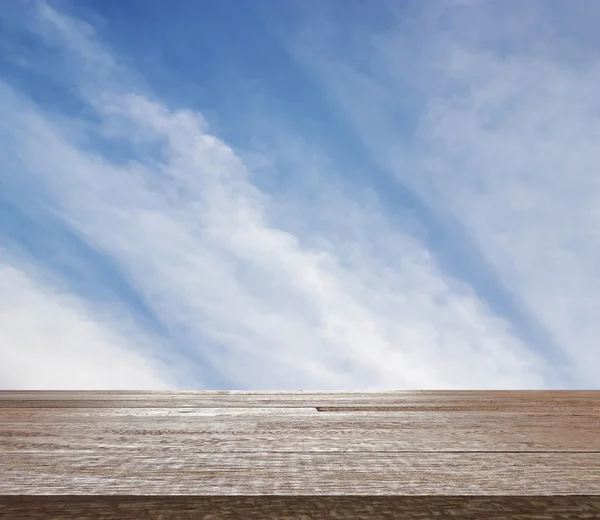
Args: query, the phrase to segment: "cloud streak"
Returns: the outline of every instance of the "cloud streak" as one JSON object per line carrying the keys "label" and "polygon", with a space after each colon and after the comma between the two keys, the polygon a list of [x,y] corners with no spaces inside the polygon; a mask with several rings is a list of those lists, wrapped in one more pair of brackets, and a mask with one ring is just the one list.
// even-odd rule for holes
{"label": "cloud streak", "polygon": [[[568,373],[576,385],[596,384],[600,368],[596,353],[600,311],[598,278],[600,262],[599,221],[600,183],[594,168],[598,161],[598,101],[595,93],[600,83],[597,47],[585,18],[596,8],[588,2],[582,12],[552,3],[448,2],[426,12],[416,8],[389,18],[396,21],[381,31],[364,28],[353,36],[367,42],[369,70],[363,68],[351,54],[345,52],[344,40],[327,46],[308,20],[304,27],[305,35],[295,43],[296,54],[318,78],[378,161],[402,184],[410,187],[427,205],[457,224],[454,236],[468,236],[482,255],[483,264],[473,266],[476,271],[492,266],[495,275],[491,282],[513,296],[505,315],[517,326],[521,321],[521,336]],[[414,100],[411,127],[399,125],[394,115],[403,96]],[[497,304],[498,290],[490,292],[489,284],[475,287],[491,306]],[[468,263],[474,258],[458,251]],[[468,280],[473,273],[457,273]],[[307,34],[319,44],[308,43]]]}
{"label": "cloud streak", "polygon": [[[20,241],[6,242],[2,266],[1,317],[16,326],[0,339],[0,355],[14,366],[0,383],[9,387],[45,386],[81,387],[84,374],[98,371],[85,385],[221,388],[389,389],[396,388],[536,388],[552,386],[556,371],[542,353],[529,349],[506,317],[495,315],[473,287],[444,270],[406,217],[391,219],[372,198],[332,179],[335,164],[318,155],[306,140],[295,140],[301,151],[292,155],[280,142],[262,158],[267,164],[276,155],[298,176],[287,193],[261,191],[247,157],[212,132],[200,112],[167,106],[110,52],[88,24],[40,2],[22,27],[45,49],[51,48],[60,61],[65,87],[77,101],[77,111],[42,106],[30,93],[9,82],[0,83],[0,133],[12,146],[0,155],[0,178],[13,205],[38,220],[53,218],[90,251],[81,272],[95,272],[108,264],[114,274],[102,296],[93,297],[89,285],[70,285],[64,262],[57,261],[49,271],[47,258],[34,256]],[[455,198],[488,232],[491,217],[503,221],[504,213],[477,213],[466,178],[464,195]],[[448,107],[431,102],[428,113],[436,121],[460,117]],[[54,336],[46,337],[43,317],[55,324]],[[50,357],[57,364],[37,380]],[[319,225],[308,229],[296,223],[308,220]],[[517,248],[528,242],[512,232]],[[24,295],[20,306],[14,306],[14,294]],[[497,188],[494,193],[489,206],[497,209]],[[452,135],[436,125],[442,140]],[[445,148],[435,145],[441,163]],[[387,139],[380,151],[390,156]],[[32,316],[29,323],[23,318],[24,308]],[[57,293],[59,287],[70,288],[67,295]],[[413,158],[415,165],[430,153]],[[422,133],[432,134],[424,123]]]}

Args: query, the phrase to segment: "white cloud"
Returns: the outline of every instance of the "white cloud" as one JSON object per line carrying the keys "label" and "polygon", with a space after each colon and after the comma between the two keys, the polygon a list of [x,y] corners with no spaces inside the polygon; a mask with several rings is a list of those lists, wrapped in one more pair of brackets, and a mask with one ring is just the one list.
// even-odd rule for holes
{"label": "white cloud", "polygon": [[86,305],[72,294],[66,294],[48,283],[48,275],[42,277],[40,272],[29,272],[31,268],[16,267],[14,260],[9,262],[7,252],[2,251],[0,266],[0,383],[4,389],[169,389],[175,384],[167,368],[142,349],[148,347],[142,338],[118,333],[112,324],[106,324],[97,311],[92,315]]}
{"label": "white cloud", "polygon": [[[12,153],[0,154],[0,162],[13,161],[28,184],[51,198],[54,213],[120,266],[133,286],[166,326],[184,331],[197,342],[199,352],[236,386],[254,388],[534,388],[548,385],[545,363],[513,336],[507,323],[493,315],[469,287],[445,276],[423,244],[387,221],[374,204],[365,204],[358,193],[354,201],[328,182],[325,172],[315,174],[314,189],[323,197],[311,205],[291,204],[287,214],[274,221],[275,196],[260,192],[252,183],[252,174],[239,156],[225,142],[208,133],[201,115],[189,110],[171,110],[146,94],[123,87],[134,82],[118,67],[91,67],[96,63],[114,63],[114,59],[91,38],[89,27],[47,8],[42,13],[52,30],[46,33],[69,60],[85,66],[82,74],[73,69],[78,94],[97,111],[101,125],[94,130],[126,143],[133,151],[152,145],[152,159],[139,154],[135,160],[118,162],[82,143],[81,122],[57,119],[4,85],[0,87],[0,125],[10,125],[15,146]],[[317,213],[326,225],[308,235],[286,229],[288,223],[302,219],[304,212]],[[93,324],[90,316],[78,312],[72,315],[101,338],[110,337],[111,323]],[[43,289],[20,280],[18,288],[43,301]],[[10,299],[2,295],[5,320],[12,320]],[[25,352],[32,343],[17,340],[12,340]],[[13,380],[20,386],[30,384],[16,375]],[[52,386],[61,378],[58,367]],[[37,363],[33,349],[27,357]],[[39,308],[31,304],[32,315]]]}
{"label": "white cloud", "polygon": [[[416,11],[397,19],[411,19],[410,32],[402,21],[383,31],[373,32],[364,27],[351,31],[372,53],[367,60],[372,66],[367,72],[341,46],[323,51],[319,43],[298,45],[298,55],[317,76],[376,157],[431,205],[461,221],[498,273],[501,282],[544,327],[565,356],[573,358],[577,368],[571,375],[578,385],[597,384],[600,371],[598,340],[600,327],[600,177],[596,171],[600,158],[600,102],[597,95],[600,85],[600,63],[597,58],[598,42],[588,21],[596,11],[597,3],[579,3],[577,10],[573,4],[535,3],[473,2],[466,7],[457,3],[446,3],[443,9]],[[412,133],[392,119],[400,99],[410,94],[421,103],[414,108],[416,125]],[[305,27],[314,42],[317,38],[309,21]],[[551,345],[540,345],[541,349],[550,353]]]}

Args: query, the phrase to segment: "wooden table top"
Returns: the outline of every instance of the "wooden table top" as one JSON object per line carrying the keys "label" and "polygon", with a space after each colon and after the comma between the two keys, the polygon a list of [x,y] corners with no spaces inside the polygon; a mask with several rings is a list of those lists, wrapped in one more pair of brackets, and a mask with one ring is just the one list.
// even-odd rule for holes
{"label": "wooden table top", "polygon": [[414,496],[600,495],[600,391],[367,392],[250,392],[228,391],[175,392],[73,392],[1,391],[0,396],[0,495],[232,495],[323,496],[327,495]]}

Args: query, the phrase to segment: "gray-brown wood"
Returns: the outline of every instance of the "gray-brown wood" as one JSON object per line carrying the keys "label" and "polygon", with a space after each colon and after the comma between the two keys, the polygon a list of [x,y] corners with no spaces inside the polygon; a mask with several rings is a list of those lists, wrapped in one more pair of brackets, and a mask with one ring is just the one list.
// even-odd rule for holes
{"label": "gray-brown wood", "polygon": [[369,496],[365,497],[347,496],[298,496],[290,497],[274,496],[252,497],[228,496],[196,497],[152,496],[124,496],[26,497],[0,497],[0,517],[12,520],[98,520],[131,520],[135,519],[164,520],[292,520],[355,519],[368,520],[390,519],[515,520],[589,520],[600,519],[600,496],[555,496],[533,497],[479,496]]}
{"label": "gray-brown wood", "polygon": [[0,407],[72,407],[96,408],[145,407],[158,408],[205,407],[209,408],[240,407],[246,408],[255,407],[349,407],[354,408],[358,406],[375,407],[402,407],[409,410],[468,411],[541,411],[570,414],[600,412],[600,391],[409,391],[355,392],[333,391],[329,392],[303,391],[189,391],[174,392],[156,391],[0,391]]}
{"label": "gray-brown wood", "polygon": [[108,450],[45,450],[3,453],[3,483],[0,487],[1,494],[137,494],[184,494],[203,495],[226,494],[241,495],[274,494],[292,495],[297,494],[413,495],[428,494],[449,495],[582,494],[600,494],[600,453],[561,454],[547,453],[324,453],[281,453],[266,451],[239,453],[195,453],[192,449]]}
{"label": "gray-brown wood", "polygon": [[[600,496],[600,391],[510,392],[224,392],[5,392],[0,392],[0,494],[6,498],[11,495],[116,495],[120,496],[147,495],[229,496],[234,501],[236,495],[289,496],[329,496],[411,497],[416,495],[490,497],[529,495],[551,497],[575,495]],[[580,510],[578,514],[597,514],[591,510]]]}
{"label": "gray-brown wood", "polygon": [[513,451],[538,452],[600,452],[600,415],[584,415],[564,416],[559,422],[556,415],[537,413],[502,413],[500,418],[498,413],[414,412],[367,412],[323,413],[311,408],[265,408],[139,409],[78,409],[36,408],[31,410],[19,409],[1,410],[0,447],[4,453],[55,450],[86,451],[111,449],[115,451],[138,449],[189,449],[195,452],[219,453],[268,452],[444,452],[478,451],[501,452]]}

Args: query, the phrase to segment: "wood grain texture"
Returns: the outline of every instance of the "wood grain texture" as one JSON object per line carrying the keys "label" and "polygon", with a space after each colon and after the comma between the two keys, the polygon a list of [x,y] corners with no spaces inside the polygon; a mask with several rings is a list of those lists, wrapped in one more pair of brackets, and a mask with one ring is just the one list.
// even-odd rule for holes
{"label": "wood grain texture", "polygon": [[[88,496],[78,507],[94,509],[92,496],[108,495],[124,498],[142,494],[148,502],[152,497],[185,495],[189,499],[213,496],[213,500],[244,501],[259,497],[337,497],[370,499],[427,496],[445,500],[502,497],[525,495],[551,498],[587,495],[586,500],[600,496],[600,391],[512,392],[170,392],[5,392],[0,392],[0,511],[18,511],[17,494],[33,499],[55,495]],[[596,518],[598,510],[582,508],[571,518]],[[267,513],[255,501],[244,518]],[[158,507],[161,498],[142,507]],[[50,501],[34,507],[53,507]],[[509,514],[490,518],[518,518]],[[462,509],[459,517],[470,518]],[[71,498],[63,503],[68,510]],[[336,506],[345,511],[343,501]]]}
{"label": "wood grain texture", "polygon": [[282,494],[286,495],[303,494],[413,495],[428,494],[448,495],[463,494],[472,495],[549,494],[600,494],[600,454],[492,453],[278,453],[274,452],[234,453],[195,453],[191,450],[121,450],[117,452],[109,449],[90,451],[63,450],[48,454],[46,450],[2,454],[3,482],[0,486],[0,494],[137,494],[183,494],[202,495],[225,494],[243,495]]}
{"label": "wood grain texture", "polygon": [[410,411],[509,411],[518,412],[537,411],[570,414],[600,412],[600,395],[598,391],[394,391],[378,392],[256,391],[185,391],[179,392],[151,391],[0,391],[0,407],[30,407],[119,408],[174,408],[189,407],[193,408],[254,407],[264,408],[317,407],[355,407],[364,406],[368,408],[385,406],[402,407]]}
{"label": "wood grain texture", "polygon": [[600,519],[600,497],[594,496],[519,496],[515,497],[449,496],[376,496],[309,496],[288,497],[276,496],[251,497],[243,496],[226,497],[220,496],[188,497],[160,496],[81,496],[59,497],[50,496],[0,497],[0,518],[14,520],[65,520],[69,519],[86,520],[135,520],[139,519],[162,520],[292,520],[355,519],[374,520],[378,519],[527,520],[589,520]]}
{"label": "wood grain texture", "polygon": [[495,413],[397,412],[374,413],[370,412],[320,413],[310,408],[282,408],[272,409],[248,408],[158,409],[154,408],[136,409],[78,409],[10,409],[1,411],[0,447],[3,452],[41,450],[82,450],[181,449],[212,453],[238,453],[258,451],[291,452],[450,452],[473,451],[504,452],[508,451],[545,452],[600,452],[600,416],[566,416],[558,423],[555,415],[536,413],[527,414],[503,413],[501,421]]}

